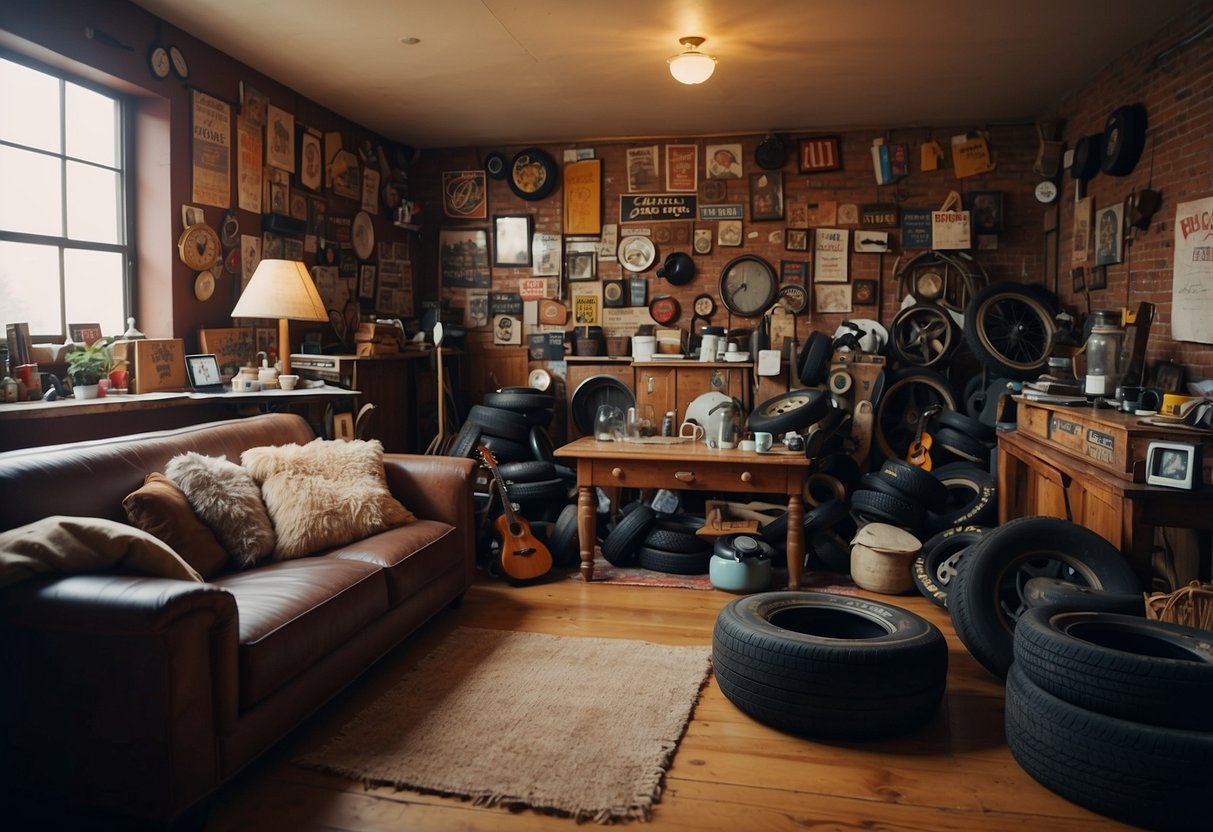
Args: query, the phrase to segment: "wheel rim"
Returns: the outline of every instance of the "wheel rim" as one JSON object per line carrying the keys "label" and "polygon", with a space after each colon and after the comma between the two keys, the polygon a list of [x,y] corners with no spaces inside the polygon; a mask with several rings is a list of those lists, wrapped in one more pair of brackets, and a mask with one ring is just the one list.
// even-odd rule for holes
{"label": "wheel rim", "polygon": [[772,401],[762,408],[760,412],[763,416],[774,417],[795,411],[807,406],[813,401],[813,397],[806,393],[789,393],[789,394]]}
{"label": "wheel rim", "polygon": [[955,346],[955,327],[948,313],[942,307],[925,306],[907,308],[893,322],[891,335],[899,358],[917,366],[931,366],[946,358]]}
{"label": "wheel rim", "polygon": [[887,458],[901,459],[905,457],[914,438],[920,416],[929,407],[937,405],[947,409],[955,409],[955,399],[944,383],[928,375],[910,375],[896,381],[885,389],[877,406],[875,422],[875,437],[878,446]]}
{"label": "wheel rim", "polygon": [[1024,293],[1007,292],[995,294],[985,300],[978,308],[976,317],[977,337],[984,348],[1007,365],[1021,372],[1029,373],[1044,367],[1052,351],[1055,331],[1051,315],[1038,300]]}
{"label": "wheel rim", "polygon": [[1038,577],[1057,578],[1076,585],[1097,588],[1102,584],[1089,566],[1063,553],[1049,550],[1026,551],[1003,566],[997,585],[998,614],[1009,631],[1013,630],[1018,618],[1028,608],[1026,586],[1028,580]]}

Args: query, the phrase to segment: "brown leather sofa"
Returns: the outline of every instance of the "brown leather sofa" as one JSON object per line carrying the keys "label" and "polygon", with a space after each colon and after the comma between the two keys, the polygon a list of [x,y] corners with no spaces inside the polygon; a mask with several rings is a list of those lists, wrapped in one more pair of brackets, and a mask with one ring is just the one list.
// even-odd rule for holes
{"label": "brown leather sofa", "polygon": [[[392,493],[420,519],[323,554],[222,574],[203,583],[109,573],[56,575],[24,581],[0,591],[0,783],[9,796],[4,802],[72,803],[162,822],[177,819],[311,714],[422,623],[460,598],[474,578],[473,462],[460,458],[386,454],[386,477]],[[249,447],[310,442],[315,436],[305,420],[290,414],[273,414],[173,430],[0,454],[0,531],[17,527],[49,515],[66,514],[126,521],[121,500],[178,453],[190,451],[236,460]]]}

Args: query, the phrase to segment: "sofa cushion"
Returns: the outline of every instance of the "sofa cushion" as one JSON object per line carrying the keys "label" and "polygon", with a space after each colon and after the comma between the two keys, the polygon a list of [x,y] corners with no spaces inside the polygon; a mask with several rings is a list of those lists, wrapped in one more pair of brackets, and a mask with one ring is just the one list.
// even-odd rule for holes
{"label": "sofa cushion", "polygon": [[218,574],[226,564],[227,553],[214,534],[196,515],[182,490],[160,472],[154,472],[147,475],[143,486],[125,497],[122,503],[131,524],[153,535],[173,549],[205,579]]}
{"label": "sofa cushion", "polygon": [[213,583],[232,593],[236,600],[239,622],[240,706],[244,710],[266,698],[307,668],[345,644],[388,609],[386,585],[382,569],[370,564],[351,561],[310,558],[262,565],[256,569],[220,575]]}
{"label": "sofa cushion", "polygon": [[460,545],[461,538],[450,525],[437,521],[419,519],[414,522],[352,543],[331,552],[325,557],[364,562],[382,567],[387,581],[390,605],[394,607],[413,596],[420,588],[448,569],[464,570],[467,556],[453,548]]}
{"label": "sofa cushion", "polygon": [[242,463],[259,484],[277,536],[274,558],[279,560],[299,557],[348,543],[414,520],[413,514],[394,498],[388,489],[384,472],[382,444],[377,441],[340,441],[317,439],[304,445],[295,444],[247,449],[242,455]]}
{"label": "sofa cushion", "polygon": [[171,458],[165,467],[165,475],[180,487],[199,518],[210,527],[227,551],[234,567],[242,569],[250,567],[273,551],[275,541],[273,527],[261,497],[261,491],[247,470],[225,458],[205,456],[193,451]]}
{"label": "sofa cushion", "polygon": [[23,526],[0,533],[0,588],[40,574],[51,572],[102,572],[116,570],[137,574],[202,582],[202,577],[169,547],[149,533],[128,525],[107,519],[53,515]]}

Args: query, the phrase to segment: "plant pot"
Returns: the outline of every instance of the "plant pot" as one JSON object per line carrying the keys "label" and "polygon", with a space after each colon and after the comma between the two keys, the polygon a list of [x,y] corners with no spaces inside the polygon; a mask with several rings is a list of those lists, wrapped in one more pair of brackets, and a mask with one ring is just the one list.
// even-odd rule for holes
{"label": "plant pot", "polygon": [[95,399],[99,397],[99,384],[77,384],[73,386],[73,397],[78,400],[91,399]]}

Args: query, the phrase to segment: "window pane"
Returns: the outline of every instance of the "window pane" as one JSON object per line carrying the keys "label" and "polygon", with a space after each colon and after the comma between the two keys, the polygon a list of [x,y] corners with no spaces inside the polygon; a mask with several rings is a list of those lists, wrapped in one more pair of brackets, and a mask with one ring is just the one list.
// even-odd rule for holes
{"label": "window pane", "polygon": [[119,173],[111,170],[69,161],[67,165],[68,186],[67,190],[68,222],[67,236],[71,239],[107,243],[121,243],[121,231],[119,226],[120,208],[118,204],[120,189]]}
{"label": "window pane", "polygon": [[100,323],[104,336],[121,335],[126,329],[123,313],[123,278],[122,257],[120,253],[65,249],[64,254],[64,265],[67,323]]}
{"label": "window pane", "polygon": [[12,231],[59,236],[63,236],[61,200],[61,166],[57,158],[0,145],[0,178],[5,194],[22,195],[17,199],[0,199],[0,229]]}
{"label": "window pane", "polygon": [[118,149],[118,103],[115,99],[71,83],[65,85],[66,107],[66,151],[69,156],[116,168],[119,160]]}
{"label": "window pane", "polygon": [[55,152],[60,150],[59,82],[56,78],[7,60],[0,59],[0,138],[15,143]]}
{"label": "window pane", "polygon": [[44,336],[62,333],[62,324],[58,317],[60,308],[59,283],[59,256],[57,247],[7,242],[0,241],[0,322],[28,322],[31,335]]}

